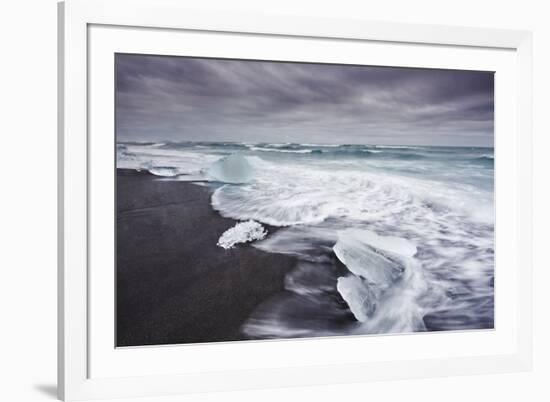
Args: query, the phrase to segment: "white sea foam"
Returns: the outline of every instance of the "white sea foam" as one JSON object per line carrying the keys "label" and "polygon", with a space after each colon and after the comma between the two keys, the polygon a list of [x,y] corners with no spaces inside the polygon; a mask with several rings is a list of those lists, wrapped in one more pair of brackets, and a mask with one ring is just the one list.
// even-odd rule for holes
{"label": "white sea foam", "polygon": [[405,149],[403,150],[410,149],[414,149],[418,150],[421,149],[425,149],[425,147],[415,146],[394,145],[393,145],[375,145],[376,148],[398,149]]}
{"label": "white sea foam", "polygon": [[255,247],[268,252],[293,255],[309,261],[325,261],[328,259],[327,254],[332,252],[332,248],[336,241],[337,235],[337,231],[330,225],[316,225],[312,226],[304,225],[295,225],[276,232],[262,242],[254,245]]}
{"label": "white sea foam", "polygon": [[293,144],[288,142],[287,142],[285,143],[272,143],[268,144],[268,146],[273,147],[287,147]]}
{"label": "white sea foam", "polygon": [[207,166],[219,159],[219,156],[202,153],[163,148],[164,144],[143,145],[141,144],[120,144],[117,147],[117,168],[133,169],[138,170],[147,170],[153,174],[158,176],[169,177],[179,180],[204,180],[205,178],[201,172],[205,166]]}
{"label": "white sea foam", "polygon": [[336,148],[342,146],[339,144],[330,144],[312,143],[305,143],[300,145],[310,147],[314,147],[331,148]]}
{"label": "white sea foam", "polygon": [[217,245],[225,249],[232,249],[236,244],[250,242],[263,239],[267,235],[267,231],[262,225],[255,221],[249,220],[249,221],[237,223],[235,226],[225,231],[219,239]]}
{"label": "white sea foam", "polygon": [[[255,146],[253,146],[249,149],[253,151],[270,152],[288,153],[305,154],[313,152],[311,151],[313,150],[305,149],[294,150],[290,149],[281,149],[276,147],[272,148],[261,147]],[[282,146],[284,145],[279,145]]]}

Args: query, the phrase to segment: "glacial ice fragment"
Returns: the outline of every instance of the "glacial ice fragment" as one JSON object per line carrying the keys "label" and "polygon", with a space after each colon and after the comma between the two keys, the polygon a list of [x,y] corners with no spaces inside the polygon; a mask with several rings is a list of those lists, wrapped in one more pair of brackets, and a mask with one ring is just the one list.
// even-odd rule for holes
{"label": "glacial ice fragment", "polygon": [[263,239],[267,234],[267,232],[261,224],[252,220],[238,223],[233,227],[224,232],[219,239],[217,245],[225,249],[232,249],[236,244],[250,242]]}
{"label": "glacial ice fragment", "polygon": [[254,175],[254,169],[248,160],[243,155],[237,154],[232,154],[222,158],[212,164],[208,170],[208,174],[213,180],[227,183],[238,184],[250,182]]}
{"label": "glacial ice fragment", "polygon": [[339,277],[337,281],[337,290],[348,305],[351,311],[357,320],[361,322],[366,322],[368,318],[375,310],[377,297],[365,280],[353,275],[345,277]]}
{"label": "glacial ice fragment", "polygon": [[373,232],[366,230],[349,229],[338,232],[338,242],[334,245],[333,250],[338,258],[348,269],[352,273],[365,279],[369,282],[382,287],[387,287],[397,280],[404,273],[406,260],[416,254],[416,246],[404,238],[380,236]]}

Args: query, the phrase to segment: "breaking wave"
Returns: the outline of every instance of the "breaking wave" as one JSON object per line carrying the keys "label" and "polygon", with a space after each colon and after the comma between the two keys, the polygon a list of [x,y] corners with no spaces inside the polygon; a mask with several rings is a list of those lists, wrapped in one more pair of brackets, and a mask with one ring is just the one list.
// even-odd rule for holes
{"label": "breaking wave", "polygon": [[314,150],[306,149],[295,150],[291,149],[282,149],[278,147],[271,148],[259,147],[252,146],[251,145],[250,150],[255,151],[269,152],[290,153],[294,153],[303,154],[312,153],[313,151]]}

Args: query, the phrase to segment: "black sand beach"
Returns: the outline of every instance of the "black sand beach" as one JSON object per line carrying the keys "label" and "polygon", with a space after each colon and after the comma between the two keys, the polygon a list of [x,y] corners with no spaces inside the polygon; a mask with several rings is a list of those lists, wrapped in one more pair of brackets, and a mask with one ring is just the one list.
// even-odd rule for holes
{"label": "black sand beach", "polygon": [[221,234],[235,224],[234,220],[221,217],[210,205],[211,189],[185,182],[163,180],[148,173],[118,169],[117,174],[117,193],[116,336],[116,346],[131,346],[245,340],[240,328],[258,305],[283,290],[284,276],[296,265],[296,260],[291,257],[263,252],[247,244],[226,251],[216,245]]}

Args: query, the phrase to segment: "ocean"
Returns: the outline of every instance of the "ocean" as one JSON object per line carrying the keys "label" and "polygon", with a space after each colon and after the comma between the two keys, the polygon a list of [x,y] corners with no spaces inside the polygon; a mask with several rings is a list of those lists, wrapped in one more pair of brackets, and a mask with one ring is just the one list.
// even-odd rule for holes
{"label": "ocean", "polygon": [[230,253],[233,247],[243,247],[243,242],[269,253],[293,255],[299,259],[298,266],[285,278],[285,292],[261,304],[243,325],[242,332],[251,339],[398,333],[425,331],[486,329],[494,328],[494,148],[407,146],[385,145],[203,142],[157,143],[118,142],[117,147],[117,168],[147,171],[163,180],[183,180],[212,188],[211,207],[222,216],[238,221],[220,237],[218,244]]}

